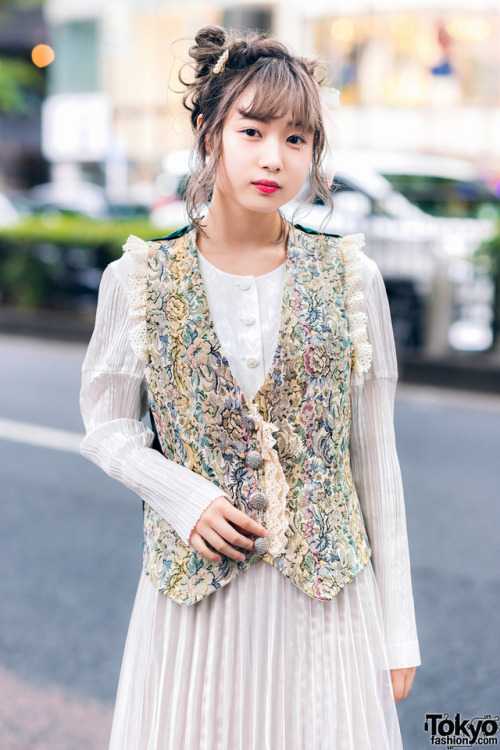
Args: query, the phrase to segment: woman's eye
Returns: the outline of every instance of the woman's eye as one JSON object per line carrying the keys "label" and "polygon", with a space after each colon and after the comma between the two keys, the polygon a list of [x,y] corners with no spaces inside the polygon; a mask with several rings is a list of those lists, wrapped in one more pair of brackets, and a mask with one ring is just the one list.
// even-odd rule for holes
{"label": "woman's eye", "polygon": [[[290,135],[287,140],[292,139],[292,145],[301,145],[307,143],[306,139],[298,134]],[[244,128],[241,132],[248,135],[252,138],[260,135],[259,131],[255,128],[248,127],[250,128]]]}

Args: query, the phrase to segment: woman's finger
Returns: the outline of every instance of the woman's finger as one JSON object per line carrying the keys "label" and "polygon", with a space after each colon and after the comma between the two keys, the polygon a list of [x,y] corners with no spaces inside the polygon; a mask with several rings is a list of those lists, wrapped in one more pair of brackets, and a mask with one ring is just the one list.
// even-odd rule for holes
{"label": "woman's finger", "polygon": [[268,531],[258,522],[245,513],[241,511],[228,502],[228,507],[224,509],[224,515],[226,519],[239,526],[243,531],[243,533],[254,534],[257,536],[266,536]]}
{"label": "woman's finger", "polygon": [[204,540],[202,536],[197,532],[192,532],[190,539],[191,543],[196,550],[205,558],[210,561],[221,562],[222,558],[216,553],[209,549]]}
{"label": "woman's finger", "polygon": [[[223,536],[214,529],[210,527],[204,534],[205,540],[209,542],[218,552],[235,560],[241,561],[245,559],[245,555],[227,543]],[[230,528],[228,524],[225,525]]]}

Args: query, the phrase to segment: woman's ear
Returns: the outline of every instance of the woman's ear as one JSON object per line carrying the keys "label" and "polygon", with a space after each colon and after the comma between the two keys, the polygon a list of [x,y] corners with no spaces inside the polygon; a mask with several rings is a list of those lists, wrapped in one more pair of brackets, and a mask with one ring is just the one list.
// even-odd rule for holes
{"label": "woman's ear", "polygon": [[[205,140],[205,151],[208,156],[210,153],[210,149],[208,137],[206,135]],[[197,118],[196,123],[197,129],[199,129],[203,117],[202,113],[200,113]]]}

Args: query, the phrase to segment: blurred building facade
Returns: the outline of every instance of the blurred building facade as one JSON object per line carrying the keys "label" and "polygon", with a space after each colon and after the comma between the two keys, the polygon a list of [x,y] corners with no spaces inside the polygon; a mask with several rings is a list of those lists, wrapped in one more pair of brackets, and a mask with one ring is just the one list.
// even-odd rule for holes
{"label": "blurred building facade", "polygon": [[40,139],[41,127],[41,107],[45,92],[45,71],[34,66],[31,57],[33,47],[46,42],[46,28],[41,7],[16,6],[12,3],[3,3],[0,9],[0,187],[6,186],[24,189],[37,182],[43,181],[47,174],[48,166],[42,156]]}
{"label": "blurred building facade", "polygon": [[43,122],[43,149],[52,166],[54,178],[83,177],[104,184],[117,197],[128,188],[146,193],[168,152],[191,146],[191,132],[188,114],[181,105],[177,76],[196,31],[206,23],[219,23],[234,27],[270,30],[299,54],[320,55],[326,62],[328,84],[340,89],[341,108],[336,113],[344,147],[388,148],[459,156],[500,165],[500,5],[497,0],[437,0],[429,4],[398,0],[377,2],[316,0],[315,4],[294,0],[282,0],[268,5],[257,2],[174,2],[157,0],[47,0],[45,15],[56,57],[50,68],[50,95],[45,106]]}

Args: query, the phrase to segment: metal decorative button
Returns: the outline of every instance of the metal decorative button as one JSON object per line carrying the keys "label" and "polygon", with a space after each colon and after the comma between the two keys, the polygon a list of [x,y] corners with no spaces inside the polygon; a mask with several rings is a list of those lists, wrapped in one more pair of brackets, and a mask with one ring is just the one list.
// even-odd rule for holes
{"label": "metal decorative button", "polygon": [[254,420],[250,415],[244,414],[242,417],[242,422],[244,427],[253,431],[256,430],[256,425]]}
{"label": "metal decorative button", "polygon": [[259,364],[259,360],[257,358],[253,357],[248,357],[246,361],[247,361],[247,365],[252,368],[257,366]]}
{"label": "metal decorative button", "polygon": [[259,537],[255,539],[254,546],[254,551],[258,554],[262,555],[266,553],[268,549],[269,543],[267,537]]}
{"label": "metal decorative button", "polygon": [[240,287],[242,290],[246,290],[250,289],[251,285],[251,281],[248,279],[243,279],[240,283]]}
{"label": "metal decorative button", "polygon": [[254,492],[249,498],[249,506],[254,509],[261,510],[265,508],[267,504],[267,499],[265,495],[261,492]]}
{"label": "metal decorative button", "polygon": [[247,453],[246,458],[246,464],[251,468],[256,469],[263,465],[263,458],[260,452],[252,450]]}
{"label": "metal decorative button", "polygon": [[250,325],[254,323],[255,321],[255,316],[251,314],[245,314],[244,319],[243,317],[244,322],[246,325]]}

